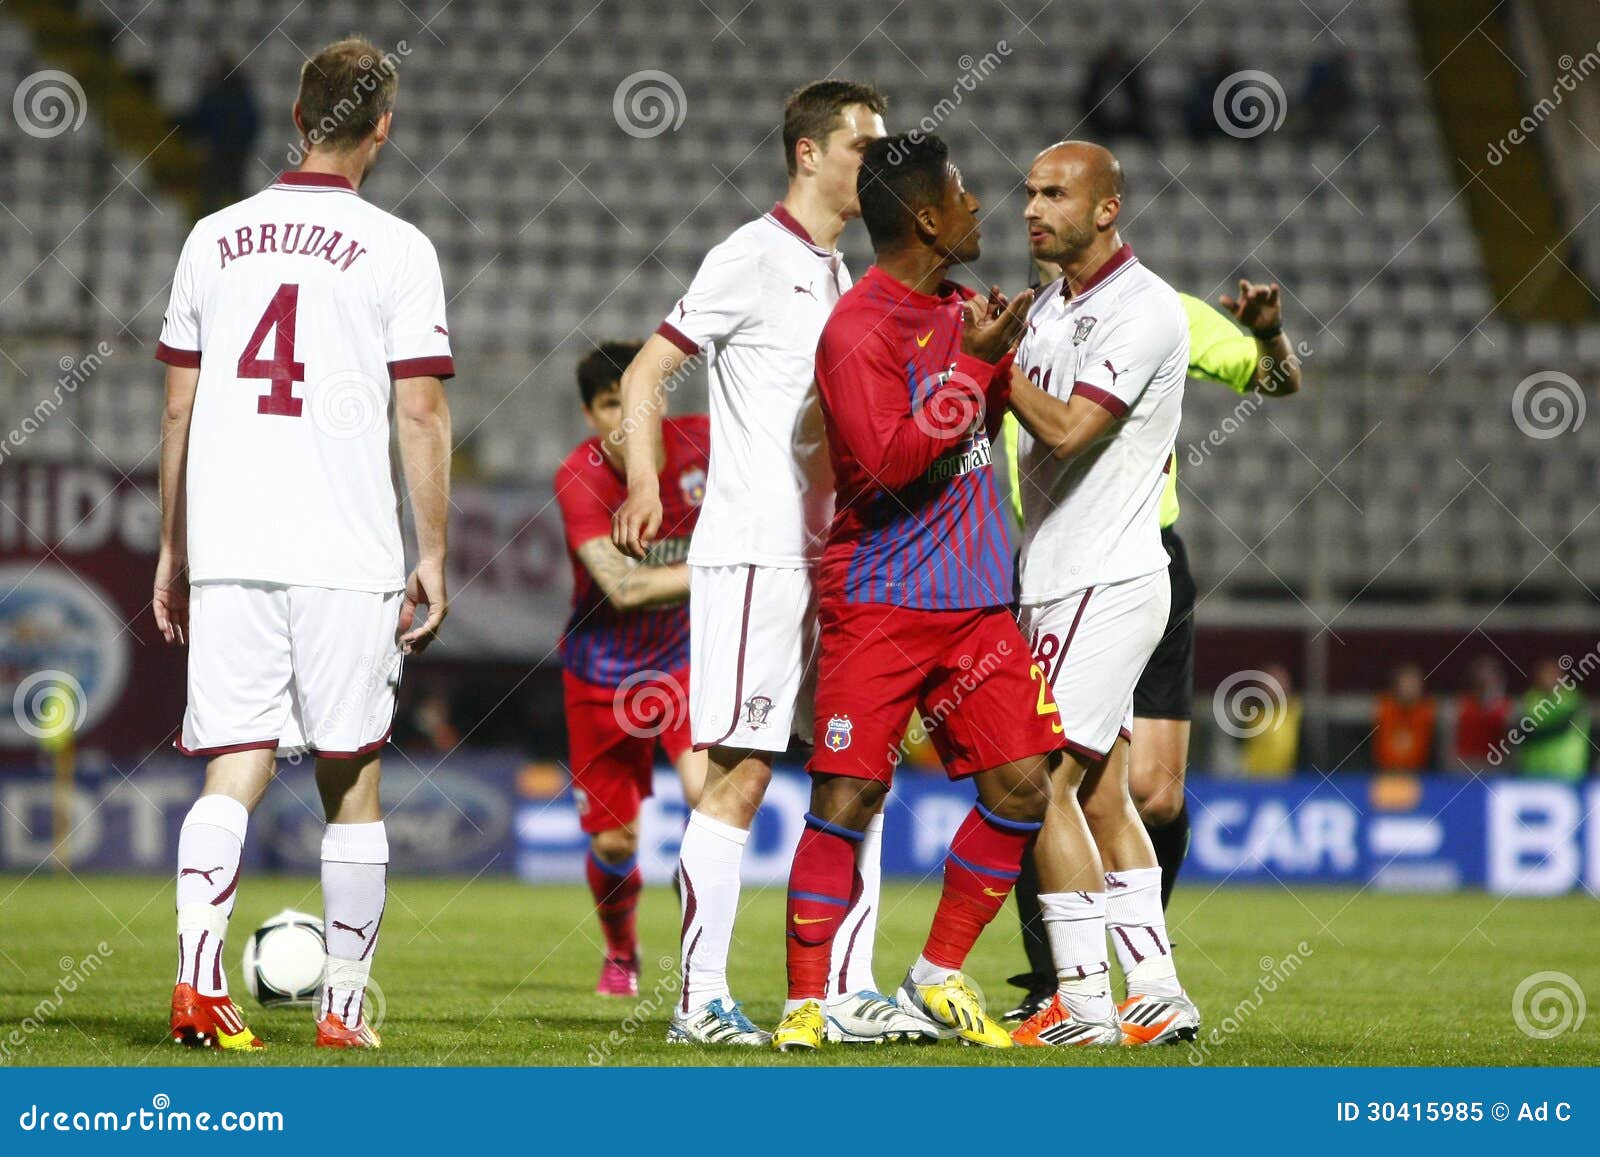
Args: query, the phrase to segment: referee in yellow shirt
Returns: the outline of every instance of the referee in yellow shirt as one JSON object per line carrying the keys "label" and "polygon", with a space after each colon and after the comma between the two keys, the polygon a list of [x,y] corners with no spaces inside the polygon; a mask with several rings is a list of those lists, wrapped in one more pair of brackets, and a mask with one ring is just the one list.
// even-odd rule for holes
{"label": "referee in yellow shirt", "polygon": [[[1170,560],[1171,606],[1166,629],[1135,688],[1133,741],[1119,741],[1107,758],[1129,758],[1129,791],[1150,835],[1162,873],[1162,905],[1167,904],[1188,848],[1190,824],[1185,801],[1184,784],[1191,724],[1194,674],[1194,611],[1196,588],[1183,542],[1178,534],[1177,456],[1175,449],[1160,507],[1162,538]],[[1275,398],[1294,394],[1301,386],[1300,361],[1283,330],[1279,285],[1240,281],[1238,295],[1219,298],[1225,313],[1198,298],[1180,293],[1190,329],[1190,377],[1219,383],[1242,395],[1252,391]],[[1037,878],[1031,854],[1025,860],[1015,890],[1030,970],[1009,980],[1028,993],[1004,1018],[1025,1021],[1057,991],[1057,978],[1039,907]],[[1020,523],[1022,517],[1016,448],[1019,427],[1014,415],[1007,413],[1003,433],[1013,509]],[[1044,284],[1060,275],[1054,267],[1038,262],[1038,279]]]}

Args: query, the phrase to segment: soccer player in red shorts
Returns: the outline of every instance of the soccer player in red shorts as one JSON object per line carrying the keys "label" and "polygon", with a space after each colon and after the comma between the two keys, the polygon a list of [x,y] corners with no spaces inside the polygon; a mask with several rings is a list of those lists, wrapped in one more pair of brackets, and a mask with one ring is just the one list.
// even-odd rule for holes
{"label": "soccer player in red shorts", "polygon": [[641,346],[636,342],[604,342],[578,364],[577,375],[585,416],[597,435],[575,448],[557,471],[555,487],[574,576],[573,609],[561,642],[571,772],[582,828],[590,836],[587,876],[607,945],[597,990],[601,995],[636,996],[640,969],[634,917],[643,880],[637,866],[637,821],[642,799],[650,795],[657,744],[678,769],[688,807],[694,807],[705,778],[705,756],[691,748],[688,714],[688,576],[685,555],[705,488],[709,430],[704,415],[664,419],[657,456],[664,513],[661,532],[643,561],[626,557],[610,542],[612,516],[627,494],[621,467],[620,375]]}
{"label": "soccer player in red shorts", "polygon": [[944,278],[949,266],[979,256],[978,201],[966,191],[941,139],[914,133],[874,140],[864,151],[857,191],[877,262],[837,304],[818,342],[816,375],[837,488],[837,509],[818,574],[820,643],[811,806],[791,869],[787,917],[788,1003],[772,1044],[780,1050],[819,1048],[826,1036],[822,1007],[832,939],[852,899],[854,848],[884,803],[908,717],[919,709],[951,778],[974,778],[978,801],[953,838],[940,900],[925,947],[894,997],[900,1007],[971,1043],[1008,1048],[1011,1038],[987,1014],[960,971],[974,942],[1008,897],[1027,841],[1039,830],[1047,804],[1049,762],[1062,743],[1057,707],[1009,612],[1013,568],[988,442],[1004,410],[1011,355],[1031,294],[1007,303],[996,288],[984,304]]}

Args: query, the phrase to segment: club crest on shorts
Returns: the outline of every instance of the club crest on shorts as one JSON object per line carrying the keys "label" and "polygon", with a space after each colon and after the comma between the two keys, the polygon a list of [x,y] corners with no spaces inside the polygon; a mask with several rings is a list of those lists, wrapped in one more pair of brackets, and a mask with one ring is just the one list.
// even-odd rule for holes
{"label": "club crest on shorts", "polygon": [[684,499],[689,505],[700,506],[705,496],[706,488],[706,473],[703,468],[696,466],[685,469],[680,473],[678,481]]}
{"label": "club crest on shorts", "polygon": [[772,705],[772,700],[768,697],[761,695],[749,697],[744,703],[745,725],[751,729],[759,729],[766,726]]}
{"label": "club crest on shorts", "polygon": [[837,752],[842,751],[850,746],[853,725],[848,716],[840,715],[834,715],[829,720],[825,734],[824,743],[828,749]]}
{"label": "club crest on shorts", "polygon": [[1092,316],[1086,316],[1078,318],[1072,339],[1074,345],[1081,344],[1088,336],[1096,324],[1098,319]]}

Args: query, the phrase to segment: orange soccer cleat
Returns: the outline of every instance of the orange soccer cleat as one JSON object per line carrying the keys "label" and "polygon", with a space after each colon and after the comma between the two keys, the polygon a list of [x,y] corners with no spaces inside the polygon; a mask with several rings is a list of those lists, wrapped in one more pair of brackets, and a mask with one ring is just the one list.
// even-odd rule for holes
{"label": "orange soccer cleat", "polygon": [[245,1024],[237,1007],[227,995],[213,996],[201,995],[191,984],[177,984],[173,992],[170,1021],[171,1037],[174,1042],[189,1047],[240,1050],[265,1048],[264,1044]]}
{"label": "orange soccer cleat", "polygon": [[320,1048],[367,1048],[376,1049],[381,1047],[381,1037],[372,1027],[364,1022],[355,1028],[349,1028],[337,1014],[329,1013],[319,1021],[317,1027],[316,1046]]}
{"label": "orange soccer cleat", "polygon": [[1116,1045],[1122,1041],[1122,1031],[1115,1020],[1103,1024],[1075,1018],[1057,992],[1047,1004],[1012,1032],[1012,1039],[1018,1046],[1045,1047],[1074,1047]]}
{"label": "orange soccer cleat", "polygon": [[1198,1008],[1184,993],[1174,996],[1132,995],[1118,1007],[1118,1016],[1123,1036],[1122,1044],[1129,1047],[1155,1046],[1195,1040],[1201,1020]]}

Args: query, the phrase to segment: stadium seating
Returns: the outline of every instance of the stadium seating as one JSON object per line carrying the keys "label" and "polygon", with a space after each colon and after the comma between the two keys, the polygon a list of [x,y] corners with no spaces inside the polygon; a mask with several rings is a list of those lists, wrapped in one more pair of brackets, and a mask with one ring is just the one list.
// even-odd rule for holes
{"label": "stadium seating", "polygon": [[[151,70],[161,102],[176,113],[193,101],[207,61],[220,46],[244,57],[267,123],[257,147],[260,180],[285,166],[295,136],[287,117],[301,60],[334,30],[357,29],[404,59],[394,142],[365,192],[423,227],[442,255],[461,376],[454,389],[457,427],[482,470],[509,478],[543,478],[583,428],[572,406],[571,365],[589,339],[648,332],[680,293],[707,247],[782,192],[776,120],[786,90],[824,73],[871,79],[892,95],[891,128],[934,118],[984,205],[987,241],[979,273],[1010,286],[1025,276],[1019,173],[1037,147],[1074,129],[1089,58],[1114,37],[1144,61],[1153,139],[1114,141],[1131,181],[1125,233],[1146,262],[1180,288],[1212,298],[1242,274],[1289,287],[1289,325],[1307,347],[1305,396],[1253,409],[1194,464],[1183,459],[1239,405],[1225,390],[1193,386],[1179,446],[1188,530],[1205,577],[1223,589],[1349,597],[1365,589],[1511,589],[1542,561],[1600,584],[1600,524],[1570,480],[1595,478],[1600,452],[1593,437],[1527,438],[1512,421],[1512,391],[1529,373],[1558,370],[1586,383],[1600,366],[1600,328],[1511,327],[1496,318],[1459,188],[1464,172],[1442,145],[1403,5],[1210,3],[1198,9],[1168,0],[1048,6],[1026,25],[1028,6],[929,0],[903,6],[712,3],[727,24],[717,33],[708,8],[501,0],[380,6],[337,0],[312,5],[78,0],[110,24],[122,63]],[[92,116],[82,132],[36,142],[0,120],[0,200],[26,229],[0,228],[6,270],[0,340],[31,378],[58,360],[60,344],[14,337],[44,330],[108,337],[120,352],[85,390],[91,433],[124,468],[146,459],[156,425],[157,377],[136,344],[154,342],[168,275],[187,225],[181,209],[138,175],[120,186]],[[1179,113],[1193,76],[1222,48],[1282,89],[1283,125],[1250,139],[1187,140]],[[1307,58],[1343,43],[1360,93],[1347,130],[1327,135],[1298,106]],[[682,125],[651,136],[629,135],[614,114],[612,95],[642,69],[668,73]],[[15,76],[32,70],[26,37],[6,29],[0,59]],[[73,432],[51,428],[27,452],[72,453]],[[0,363],[0,396],[33,397],[16,368]],[[868,263],[864,234],[853,228],[844,241],[857,272]],[[967,92],[957,78],[984,71]]]}

